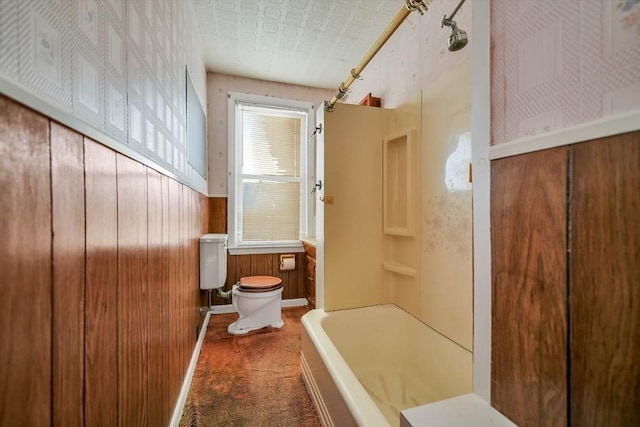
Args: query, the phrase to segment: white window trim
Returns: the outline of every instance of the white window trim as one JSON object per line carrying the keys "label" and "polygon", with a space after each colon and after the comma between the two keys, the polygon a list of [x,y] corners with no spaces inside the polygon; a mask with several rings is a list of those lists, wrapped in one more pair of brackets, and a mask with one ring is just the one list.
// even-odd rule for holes
{"label": "white window trim", "polygon": [[[303,250],[301,241],[282,242],[277,244],[270,242],[264,242],[238,243],[236,237],[236,202],[237,190],[236,169],[236,106],[238,102],[255,104],[261,106],[301,110],[307,110],[307,138],[311,137],[310,133],[315,127],[315,116],[313,103],[309,102],[235,92],[228,92],[228,99],[228,210],[227,221],[229,235],[228,240],[229,253],[235,254],[275,253],[298,252]],[[306,178],[302,183],[303,194],[309,194],[314,185],[315,167],[313,153],[309,151],[308,140],[302,140],[301,145],[301,153],[304,160],[303,166],[306,172]],[[306,221],[307,234],[313,228],[313,215],[311,202],[308,197],[302,197],[301,201],[305,206],[306,218],[301,218],[301,221]],[[305,235],[300,238],[308,237]]]}

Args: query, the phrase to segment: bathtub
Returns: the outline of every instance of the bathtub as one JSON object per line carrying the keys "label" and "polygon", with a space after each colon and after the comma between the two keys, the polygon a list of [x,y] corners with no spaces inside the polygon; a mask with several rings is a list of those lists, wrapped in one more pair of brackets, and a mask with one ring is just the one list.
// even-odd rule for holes
{"label": "bathtub", "polygon": [[419,321],[395,305],[381,305],[361,308],[326,312],[320,309],[312,310],[303,316],[301,371],[307,390],[313,401],[323,426],[345,427],[349,426],[372,427],[399,426],[401,410],[469,393],[472,391],[472,356],[470,352]]}

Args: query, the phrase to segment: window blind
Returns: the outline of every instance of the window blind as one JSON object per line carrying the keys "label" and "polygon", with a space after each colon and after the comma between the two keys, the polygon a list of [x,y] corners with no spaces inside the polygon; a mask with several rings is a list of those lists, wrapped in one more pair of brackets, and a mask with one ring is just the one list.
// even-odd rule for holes
{"label": "window blind", "polygon": [[236,200],[243,205],[238,207],[236,224],[240,227],[240,239],[244,242],[284,241],[298,240],[300,236],[302,207],[301,202],[301,157],[300,153],[303,136],[303,129],[306,129],[306,112],[281,110],[241,104],[238,107],[241,118],[241,143],[242,147],[239,168],[240,197]]}

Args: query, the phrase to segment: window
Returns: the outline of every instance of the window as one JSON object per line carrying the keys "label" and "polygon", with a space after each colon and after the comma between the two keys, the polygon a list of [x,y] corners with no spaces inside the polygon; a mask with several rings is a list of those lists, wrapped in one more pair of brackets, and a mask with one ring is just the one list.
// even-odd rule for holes
{"label": "window", "polygon": [[306,236],[309,222],[308,211],[309,160],[307,154],[307,140],[313,120],[313,105],[309,103],[230,92],[228,105],[229,117],[229,248],[289,248],[300,245],[299,239]]}

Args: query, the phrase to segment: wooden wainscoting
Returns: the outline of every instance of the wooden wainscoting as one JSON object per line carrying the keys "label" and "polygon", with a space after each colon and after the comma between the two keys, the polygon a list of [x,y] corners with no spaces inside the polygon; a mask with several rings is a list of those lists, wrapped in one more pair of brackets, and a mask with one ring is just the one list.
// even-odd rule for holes
{"label": "wooden wainscoting", "polygon": [[640,391],[638,387],[640,370],[640,261],[640,131],[492,161],[491,215],[493,295],[492,306],[492,404],[519,425],[593,427],[602,425],[623,427],[640,425]]}
{"label": "wooden wainscoting", "polygon": [[81,135],[53,122],[50,127],[51,135],[51,171],[53,238],[53,351],[53,425],[81,425],[83,418],[84,335],[85,331],[84,295],[85,273],[85,237],[84,154],[83,139]]}
{"label": "wooden wainscoting", "polygon": [[168,425],[182,385],[203,317],[199,313],[198,238],[208,230],[208,198],[41,115],[0,95],[0,208],[2,213],[0,255],[0,343],[0,425]]}
{"label": "wooden wainscoting", "polygon": [[640,269],[640,131],[579,144],[572,147],[571,225],[571,256],[569,290],[571,305],[570,321],[571,353],[570,397],[571,425],[583,427],[608,426],[640,426]]}
{"label": "wooden wainscoting", "polygon": [[566,333],[567,329],[565,272],[566,268],[566,197],[567,147],[563,147],[492,161],[491,216],[492,244],[492,405],[518,425],[555,426],[566,422],[566,374]]}
{"label": "wooden wainscoting", "polygon": [[[238,282],[240,278],[253,275],[268,275],[278,277],[282,279],[284,286],[282,298],[286,299],[305,298],[304,286],[305,276],[304,270],[306,263],[304,253],[296,253],[296,270],[279,272],[279,254],[233,255],[227,254],[227,279],[223,290],[230,290],[234,284]],[[227,234],[227,197],[211,197],[208,199],[209,213],[208,233]],[[229,304],[232,302],[216,296],[214,291],[212,302],[215,305]],[[200,296],[202,306],[208,305],[208,294],[203,291]]]}
{"label": "wooden wainscoting", "polygon": [[209,197],[209,210],[210,214],[209,219],[209,233],[222,234],[227,234],[227,197]]}
{"label": "wooden wainscoting", "polygon": [[0,295],[0,409],[0,426],[17,425],[42,426],[51,424],[52,384],[52,243],[51,170],[49,120],[0,96],[0,202]]}
{"label": "wooden wainscoting", "polygon": [[86,335],[85,340],[85,403],[84,408],[86,425],[117,425],[117,374],[118,357],[117,352],[117,303],[118,281],[118,258],[117,254],[118,236],[116,161],[116,153],[110,149],[85,138],[84,144],[85,156],[86,253],[85,312]]}
{"label": "wooden wainscoting", "polygon": [[[229,255],[227,258],[227,279],[224,289],[228,290],[243,277],[257,275],[268,275],[281,278],[284,286],[282,298],[287,299],[305,298],[306,294],[305,289],[305,274],[306,264],[305,253],[295,253],[296,265],[295,270],[285,271],[279,271],[280,259],[280,254]],[[226,300],[216,296],[213,299],[213,305],[226,304],[230,304],[230,300]]]}

